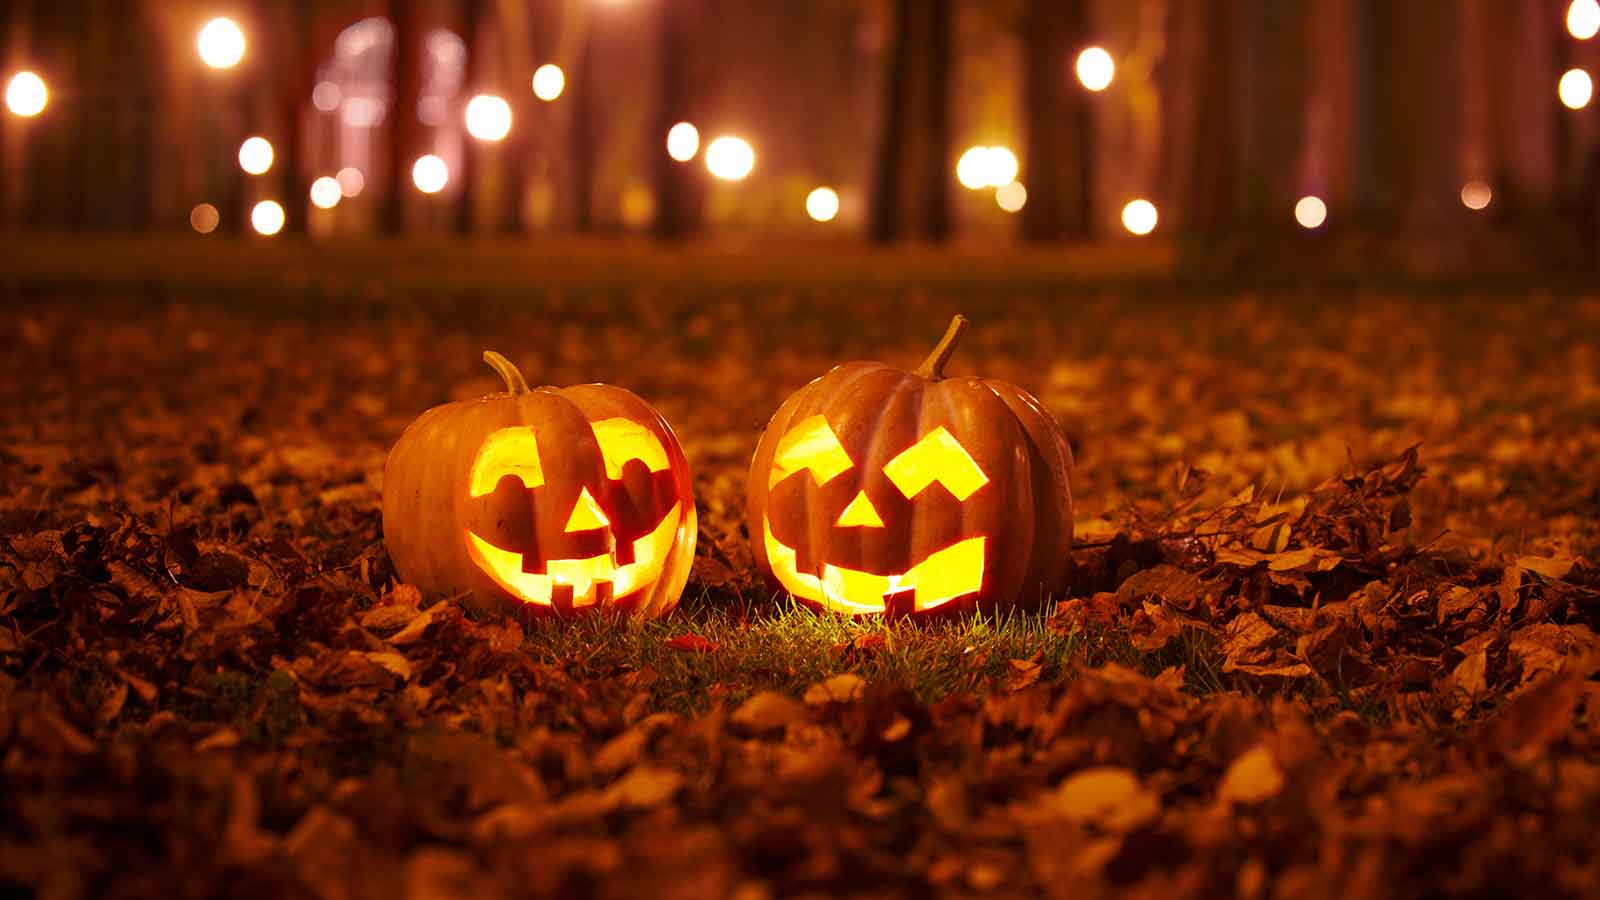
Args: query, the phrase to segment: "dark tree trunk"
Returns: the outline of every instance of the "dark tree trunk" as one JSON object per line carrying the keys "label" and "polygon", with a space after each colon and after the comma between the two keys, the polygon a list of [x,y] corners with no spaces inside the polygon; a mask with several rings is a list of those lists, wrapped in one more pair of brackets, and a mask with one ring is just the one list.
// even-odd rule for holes
{"label": "dark tree trunk", "polygon": [[[480,142],[468,135],[464,141],[454,218],[454,231],[461,236],[473,232],[476,185],[482,157],[487,151]],[[470,99],[481,87],[484,60],[480,36],[485,10],[485,0],[461,0],[461,26],[467,54],[462,95]]]}
{"label": "dark tree trunk", "polygon": [[314,85],[318,56],[313,38],[314,14],[311,0],[293,0],[287,11],[287,22],[276,19],[269,8],[278,6],[258,1],[258,19],[270,29],[274,44],[272,56],[281,70],[289,75],[278,84],[277,102],[282,138],[279,178],[286,218],[284,232],[303,235],[307,229],[309,210],[309,182],[305,156],[304,105]]}
{"label": "dark tree trunk", "polygon": [[1188,213],[1189,228],[1200,235],[1220,236],[1233,226],[1236,217],[1235,182],[1233,175],[1236,120],[1234,102],[1236,0],[1198,0],[1203,9],[1201,26],[1205,33],[1199,55],[1194,136],[1193,169],[1186,181],[1190,193],[1184,206]]}
{"label": "dark tree trunk", "polygon": [[413,0],[389,0],[390,17],[395,35],[393,63],[395,102],[389,113],[388,182],[381,222],[384,233],[394,237],[405,230],[405,201],[409,192],[410,170],[417,144],[417,107],[421,86],[421,45],[416,11]]}
{"label": "dark tree trunk", "polygon": [[63,0],[59,2],[35,2],[30,9],[29,37],[32,50],[31,63],[49,78],[53,101],[47,113],[22,124],[28,130],[24,158],[25,225],[31,228],[70,228],[81,224],[84,186],[79,175],[84,141],[83,102],[79,97],[83,83],[78,62],[86,42],[87,3],[82,0]]}
{"label": "dark tree trunk", "polygon": [[662,5],[658,13],[660,66],[655,127],[651,133],[650,159],[654,160],[657,203],[653,232],[659,237],[671,239],[682,238],[698,230],[702,221],[702,206],[705,187],[701,167],[673,160],[665,151],[664,142],[669,129],[678,122],[696,120],[702,67],[694,64],[693,36],[701,25],[703,8],[693,0],[681,0],[670,7]]}
{"label": "dark tree trunk", "polygon": [[597,122],[593,84],[594,24],[592,16],[585,25],[572,75],[567,82],[572,101],[571,138],[574,228],[579,231],[590,231],[594,228],[593,203]]}
{"label": "dark tree trunk", "polygon": [[1088,43],[1085,0],[1029,0],[1024,23],[1024,77],[1027,136],[1024,180],[1028,188],[1027,203],[1022,210],[1021,227],[1024,239],[1041,241],[1090,237],[1093,222],[1092,189],[1094,175],[1093,132],[1089,95],[1070,76],[1074,52]]}
{"label": "dark tree trunk", "polygon": [[897,0],[884,103],[880,116],[882,135],[878,154],[869,232],[874,241],[888,242],[912,233],[939,241],[949,235],[950,102],[952,7],[950,0]]}

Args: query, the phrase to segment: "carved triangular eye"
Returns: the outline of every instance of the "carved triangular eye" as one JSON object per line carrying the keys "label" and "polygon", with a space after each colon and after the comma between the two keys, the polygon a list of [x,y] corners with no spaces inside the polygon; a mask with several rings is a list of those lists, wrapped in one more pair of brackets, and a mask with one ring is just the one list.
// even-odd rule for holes
{"label": "carved triangular eye", "polygon": [[617,480],[622,477],[622,469],[627,462],[634,459],[641,460],[652,473],[668,469],[669,461],[666,451],[660,439],[653,431],[634,421],[618,417],[591,422],[590,426],[598,444],[605,464],[608,479]]}
{"label": "carved triangular eye", "polygon": [[836,527],[873,527],[878,528],[885,527],[882,519],[866,494],[864,490],[858,492],[854,499],[850,502],[841,514],[836,523]]}
{"label": "carved triangular eye", "polygon": [[941,425],[921,438],[918,442],[885,464],[884,472],[907,498],[913,498],[937,480],[959,500],[963,501],[989,481],[968,451]]}
{"label": "carved triangular eye", "polygon": [[769,488],[796,472],[809,469],[818,486],[825,484],[841,473],[853,468],[853,463],[824,416],[819,414],[802,421],[783,436],[776,450],[769,480]]}
{"label": "carved triangular eye", "polygon": [[606,527],[610,525],[609,520],[586,486],[582,491],[564,530],[568,533]]}
{"label": "carved triangular eye", "polygon": [[544,485],[545,479],[539,455],[539,447],[533,428],[526,426],[513,426],[499,429],[488,436],[477,454],[470,473],[469,489],[471,497],[476,498],[492,493],[503,476],[512,475],[518,478],[526,488],[531,490]]}

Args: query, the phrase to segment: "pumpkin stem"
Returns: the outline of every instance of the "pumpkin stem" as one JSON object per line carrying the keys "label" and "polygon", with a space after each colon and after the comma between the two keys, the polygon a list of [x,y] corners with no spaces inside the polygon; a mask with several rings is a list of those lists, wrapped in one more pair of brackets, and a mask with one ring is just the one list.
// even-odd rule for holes
{"label": "pumpkin stem", "polygon": [[527,393],[530,389],[524,377],[514,364],[502,355],[491,350],[483,352],[483,360],[497,372],[505,381],[508,391],[513,394]]}
{"label": "pumpkin stem", "polygon": [[968,324],[968,320],[958,313],[952,320],[946,332],[935,348],[914,373],[922,377],[937,381],[944,377],[943,369],[955,351],[961,335]]}

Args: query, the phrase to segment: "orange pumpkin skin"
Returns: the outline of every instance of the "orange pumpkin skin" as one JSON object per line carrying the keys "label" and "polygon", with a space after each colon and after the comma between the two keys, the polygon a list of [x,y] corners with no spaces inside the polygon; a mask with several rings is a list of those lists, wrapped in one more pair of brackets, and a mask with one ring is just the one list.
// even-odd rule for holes
{"label": "orange pumpkin skin", "polygon": [[789,397],[773,417],[758,444],[747,481],[746,519],[755,560],[771,584],[811,607],[858,615],[884,614],[926,616],[1033,605],[1064,588],[1070,572],[1073,508],[1068,478],[1072,463],[1070,447],[1054,420],[1030,394],[1007,383],[973,377],[944,378],[941,372],[966,321],[958,315],[939,347],[915,373],[868,361],[842,364]]}
{"label": "orange pumpkin skin", "polygon": [[683,451],[667,423],[649,404],[625,389],[602,384],[529,389],[516,369],[496,353],[484,356],[507,380],[508,392],[439,406],[426,412],[407,428],[387,458],[383,491],[383,525],[386,545],[400,577],[428,594],[466,594],[477,610],[565,614],[609,608],[644,616],[661,616],[676,606],[688,577],[698,530],[691,476]]}

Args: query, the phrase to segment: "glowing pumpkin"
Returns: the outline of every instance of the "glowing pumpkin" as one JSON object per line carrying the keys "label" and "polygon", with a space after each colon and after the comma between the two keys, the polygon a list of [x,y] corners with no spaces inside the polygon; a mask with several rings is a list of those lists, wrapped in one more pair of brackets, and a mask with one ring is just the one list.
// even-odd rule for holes
{"label": "glowing pumpkin", "polygon": [[383,492],[383,522],[386,544],[400,577],[428,593],[471,593],[481,608],[498,606],[561,613],[610,607],[654,617],[675,607],[687,579],[698,530],[687,461],[669,426],[653,408],[628,390],[602,384],[530,389],[518,370],[501,355],[487,351],[483,357],[506,380],[507,392],[430,409],[406,429],[387,459]]}
{"label": "glowing pumpkin", "polygon": [[914,373],[870,361],[842,364],[792,395],[777,411],[760,440],[747,480],[747,523],[755,559],[770,581],[809,606],[850,614],[926,614],[1034,603],[1063,587],[1070,568],[1073,510],[1068,480],[1072,452],[1054,420],[1030,394],[1002,381],[942,375],[967,320],[957,315],[938,347]]}

